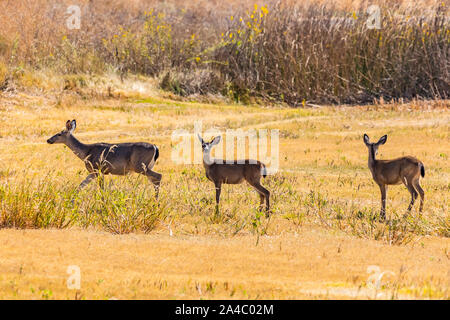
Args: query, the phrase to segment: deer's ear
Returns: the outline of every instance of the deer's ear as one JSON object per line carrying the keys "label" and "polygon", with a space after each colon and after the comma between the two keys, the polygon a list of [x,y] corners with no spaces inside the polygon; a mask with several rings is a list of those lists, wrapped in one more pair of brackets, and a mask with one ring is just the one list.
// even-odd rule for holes
{"label": "deer's ear", "polygon": [[384,137],[383,135],[377,143],[379,145],[385,144],[387,140],[387,135],[384,135]]}
{"label": "deer's ear", "polygon": [[201,134],[197,134],[199,140],[202,145],[204,142],[201,136],[199,135]]}
{"label": "deer's ear", "polygon": [[66,123],[66,127],[67,131],[70,131],[71,129],[71,120],[67,120]]}
{"label": "deer's ear", "polygon": [[211,145],[216,145],[220,142],[221,138],[221,136],[216,136],[218,137],[215,137],[211,143]]}
{"label": "deer's ear", "polygon": [[366,134],[365,133],[363,139],[365,144],[368,145],[370,143],[369,136]]}
{"label": "deer's ear", "polygon": [[71,134],[76,128],[76,120],[72,120],[70,123],[70,128],[68,128],[68,130]]}

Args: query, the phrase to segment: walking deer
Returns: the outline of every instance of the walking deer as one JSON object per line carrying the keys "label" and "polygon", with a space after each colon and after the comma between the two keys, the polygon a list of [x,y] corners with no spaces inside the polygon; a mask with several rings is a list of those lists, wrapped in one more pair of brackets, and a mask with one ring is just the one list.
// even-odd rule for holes
{"label": "walking deer", "polygon": [[[143,142],[110,144],[106,143],[85,144],[81,142],[74,137],[73,133],[76,128],[76,120],[66,121],[66,128],[61,132],[56,134],[47,140],[48,144],[59,143],[63,143],[73,151],[76,156],[83,160],[89,173],[79,186],[79,190],[84,187],[100,174],[124,175],[130,172],[135,172],[145,175],[153,183],[155,190],[156,198],[158,198],[159,188],[162,175],[151,170],[159,156],[159,151],[156,145]],[[103,188],[103,177],[100,175],[99,183],[101,188]]]}
{"label": "walking deer", "polygon": [[264,199],[266,203],[266,217],[268,217],[270,208],[269,203],[270,192],[260,184],[261,176],[266,177],[267,175],[267,171],[265,165],[259,161],[246,159],[231,164],[227,163],[223,160],[216,159],[212,159],[210,154],[212,147],[220,142],[221,138],[220,136],[215,137],[211,142],[205,142],[199,134],[198,138],[201,143],[203,152],[203,163],[207,178],[215,184],[216,194],[216,213],[218,211],[222,184],[240,184],[245,180],[260,194],[260,211],[263,207]]}
{"label": "walking deer", "polygon": [[373,179],[379,186],[381,193],[381,210],[380,217],[383,221],[385,218],[386,195],[387,185],[395,185],[404,183],[411,195],[411,201],[407,210],[410,211],[419,193],[421,198],[419,212],[422,212],[424,200],[424,192],[419,183],[420,176],[425,177],[425,169],[423,163],[414,157],[407,156],[391,160],[379,160],[375,159],[379,146],[385,144],[387,140],[387,135],[382,136],[377,143],[371,143],[367,134],[364,134],[363,140],[369,151],[368,166],[372,174]]}

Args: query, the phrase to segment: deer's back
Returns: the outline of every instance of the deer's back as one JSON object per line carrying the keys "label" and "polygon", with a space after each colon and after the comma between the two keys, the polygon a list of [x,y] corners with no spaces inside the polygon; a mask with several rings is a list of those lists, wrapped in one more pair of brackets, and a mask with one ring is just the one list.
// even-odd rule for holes
{"label": "deer's back", "polygon": [[138,142],[136,143],[120,143],[116,144],[102,143],[98,143],[90,145],[89,156],[86,165],[89,171],[90,168],[101,171],[106,174],[112,174],[121,175],[132,171],[140,173],[144,172],[152,161],[157,148],[151,144],[143,142]]}
{"label": "deer's back", "polygon": [[374,174],[374,178],[384,184],[399,184],[404,182],[405,177],[408,181],[417,178],[420,174],[419,165],[420,161],[416,158],[411,156],[407,156],[389,160],[378,160],[375,165],[376,169]]}
{"label": "deer's back", "polygon": [[205,167],[207,176],[211,181],[215,181],[227,184],[239,184],[245,180],[250,181],[259,180],[261,176],[261,165],[262,165],[260,161],[250,160],[247,159],[242,161],[237,161],[233,163],[226,163],[224,159],[224,163],[215,163],[207,167]]}

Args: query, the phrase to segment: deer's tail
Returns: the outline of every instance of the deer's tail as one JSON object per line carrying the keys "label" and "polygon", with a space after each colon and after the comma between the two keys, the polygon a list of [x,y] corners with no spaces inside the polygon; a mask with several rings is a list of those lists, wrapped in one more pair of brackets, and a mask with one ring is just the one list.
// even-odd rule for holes
{"label": "deer's tail", "polygon": [[154,144],[155,152],[153,160],[155,163],[156,161],[159,157],[159,150],[157,146],[155,145]]}
{"label": "deer's tail", "polygon": [[420,162],[419,164],[421,176],[424,177],[425,175],[425,168],[423,164],[423,163]]}
{"label": "deer's tail", "polygon": [[157,146],[155,145],[152,146],[155,148],[154,154],[151,161],[150,162],[147,167],[151,170],[155,164],[155,163],[159,156],[159,150]]}
{"label": "deer's tail", "polygon": [[267,178],[265,177],[269,174],[267,174],[267,170],[266,166],[262,163],[261,164],[261,176],[262,174],[263,178]]}

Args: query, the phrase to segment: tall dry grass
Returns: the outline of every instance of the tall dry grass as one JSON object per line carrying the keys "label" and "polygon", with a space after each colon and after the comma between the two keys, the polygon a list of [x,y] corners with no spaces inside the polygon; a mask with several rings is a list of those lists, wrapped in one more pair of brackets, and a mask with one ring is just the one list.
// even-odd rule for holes
{"label": "tall dry grass", "polygon": [[[4,25],[0,34],[0,70],[4,77],[2,88],[7,88],[9,83],[23,76],[24,69],[51,69],[61,74],[115,72],[124,77],[129,73],[143,74],[161,78],[161,87],[180,95],[201,94],[220,94],[239,102],[247,102],[256,97],[299,105],[307,103],[366,103],[381,98],[447,98],[450,91],[449,72],[449,51],[450,37],[448,7],[445,2],[429,1],[420,4],[410,1],[378,1],[381,11],[381,29],[368,29],[366,23],[368,18],[367,7],[372,4],[364,1],[343,1],[269,2],[265,5],[248,1],[241,4],[237,2],[199,1],[184,3],[180,1],[136,1],[131,3],[121,0],[106,3],[101,1],[57,1],[53,0],[23,1],[5,1],[0,4],[0,18]],[[79,4],[81,11],[81,29],[70,30],[66,28],[67,5]]]}
{"label": "tall dry grass", "polygon": [[444,208],[437,208],[425,216],[409,214],[391,208],[388,223],[379,223],[379,212],[376,206],[363,206],[350,200],[339,199],[321,191],[318,185],[312,185],[308,192],[302,192],[297,189],[299,182],[294,174],[277,174],[266,179],[264,183],[271,192],[271,199],[273,206],[273,215],[269,218],[265,218],[264,213],[257,210],[257,196],[250,187],[232,193],[233,197],[222,202],[223,208],[219,215],[214,214],[214,201],[208,181],[200,168],[185,169],[180,173],[170,175],[158,201],[155,201],[153,192],[144,177],[128,176],[115,183],[108,184],[103,191],[94,184],[82,192],[78,192],[76,183],[60,181],[60,177],[51,173],[40,179],[30,179],[28,175],[17,177],[13,183],[6,181],[0,182],[0,228],[59,228],[76,227],[103,230],[116,234],[125,234],[135,232],[150,232],[157,228],[161,229],[172,228],[175,232],[183,234],[206,234],[230,237],[239,234],[253,234],[257,245],[260,236],[282,232],[295,231],[302,225],[320,225],[330,230],[338,231],[364,239],[372,239],[395,245],[407,244],[419,236],[430,235],[444,237],[449,237],[450,224]]}

